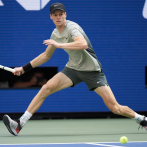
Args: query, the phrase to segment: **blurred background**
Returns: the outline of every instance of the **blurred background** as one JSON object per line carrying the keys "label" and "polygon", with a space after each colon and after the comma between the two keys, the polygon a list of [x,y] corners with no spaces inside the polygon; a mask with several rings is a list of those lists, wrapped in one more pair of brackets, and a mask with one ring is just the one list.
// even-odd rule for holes
{"label": "blurred background", "polygon": [[[147,20],[142,16],[145,0],[86,0],[76,0],[72,1],[62,0],[58,1],[52,0],[0,0],[0,64],[9,67],[16,67],[23,66],[41,53],[45,51],[46,46],[42,44],[44,39],[49,39],[52,32],[55,26],[50,18],[49,6],[55,2],[60,2],[65,5],[67,14],[67,20],[75,21],[83,28],[90,40],[97,55],[99,60],[102,64],[104,72],[107,78],[109,84],[117,100],[120,104],[128,106],[141,114],[147,114],[147,80],[146,76],[147,56]],[[44,103],[33,117],[34,119],[63,118],[85,118],[120,117],[112,114],[104,104],[101,98],[94,92],[89,91],[85,83],[81,83],[73,88],[68,88],[47,97]],[[26,87],[14,86],[14,79],[13,74],[0,69],[0,120],[4,113],[11,114],[15,117],[20,116],[27,108],[29,104],[38,91],[41,86],[28,86]],[[28,73],[27,81],[31,80],[35,72],[44,72],[35,79],[35,83],[43,82],[45,77],[46,81],[55,74],[63,69],[68,60],[68,56],[64,50],[57,49],[51,59],[51,60],[35,69],[30,73]],[[15,81],[24,81],[21,79],[16,79]]]}

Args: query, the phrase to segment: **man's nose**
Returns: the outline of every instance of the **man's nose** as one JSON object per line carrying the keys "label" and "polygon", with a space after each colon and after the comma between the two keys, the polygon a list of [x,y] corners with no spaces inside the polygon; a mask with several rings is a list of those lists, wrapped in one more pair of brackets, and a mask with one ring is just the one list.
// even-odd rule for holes
{"label": "man's nose", "polygon": [[57,18],[60,18],[60,15],[57,15]]}

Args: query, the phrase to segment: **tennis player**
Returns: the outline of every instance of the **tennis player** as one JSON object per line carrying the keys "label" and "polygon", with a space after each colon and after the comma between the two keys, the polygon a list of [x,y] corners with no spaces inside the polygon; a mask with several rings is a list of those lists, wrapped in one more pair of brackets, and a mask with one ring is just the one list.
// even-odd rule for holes
{"label": "tennis player", "polygon": [[61,3],[55,3],[50,6],[50,17],[55,25],[57,27],[53,31],[49,40],[44,40],[43,44],[48,45],[45,51],[37,57],[25,65],[21,67],[15,68],[14,75],[20,76],[20,71],[22,75],[23,74],[28,71],[48,61],[51,57],[56,49],[56,48],[63,49],[67,52],[69,56],[69,60],[62,71],[58,73],[44,85],[43,85],[41,89],[38,93],[33,99],[29,106],[23,115],[16,121],[11,119],[8,115],[4,115],[3,121],[10,133],[17,136],[26,123],[32,116],[40,107],[46,98],[48,96],[56,92],[69,87],[73,87],[79,83],[83,81],[88,87],[89,91],[94,91],[101,96],[106,106],[115,114],[120,115],[134,119],[139,125],[147,129],[147,117],[138,114],[128,107],[120,105],[116,100],[112,92],[104,74],[102,70],[102,67],[98,59],[90,42],[83,29],[76,23],[66,19],[67,14],[66,13],[64,5]]}

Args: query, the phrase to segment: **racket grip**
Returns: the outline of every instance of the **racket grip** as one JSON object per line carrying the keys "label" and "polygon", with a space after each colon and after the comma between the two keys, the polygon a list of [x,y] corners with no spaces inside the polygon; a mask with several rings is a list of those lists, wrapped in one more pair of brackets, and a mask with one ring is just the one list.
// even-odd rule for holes
{"label": "racket grip", "polygon": [[4,66],[0,65],[0,68],[10,72],[15,72],[15,70],[11,68]]}
{"label": "racket grip", "polygon": [[4,67],[3,69],[8,71],[11,72],[15,72],[15,70],[11,68],[7,67]]}
{"label": "racket grip", "polygon": [[4,65],[3,69],[11,72],[15,72],[16,71],[12,68],[6,67]]}

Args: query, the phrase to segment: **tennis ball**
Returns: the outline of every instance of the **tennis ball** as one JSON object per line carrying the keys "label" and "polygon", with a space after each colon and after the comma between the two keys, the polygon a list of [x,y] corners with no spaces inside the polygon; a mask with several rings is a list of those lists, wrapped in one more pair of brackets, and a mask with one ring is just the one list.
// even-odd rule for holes
{"label": "tennis ball", "polygon": [[120,141],[123,145],[124,144],[128,142],[128,138],[126,136],[122,136],[120,139]]}

